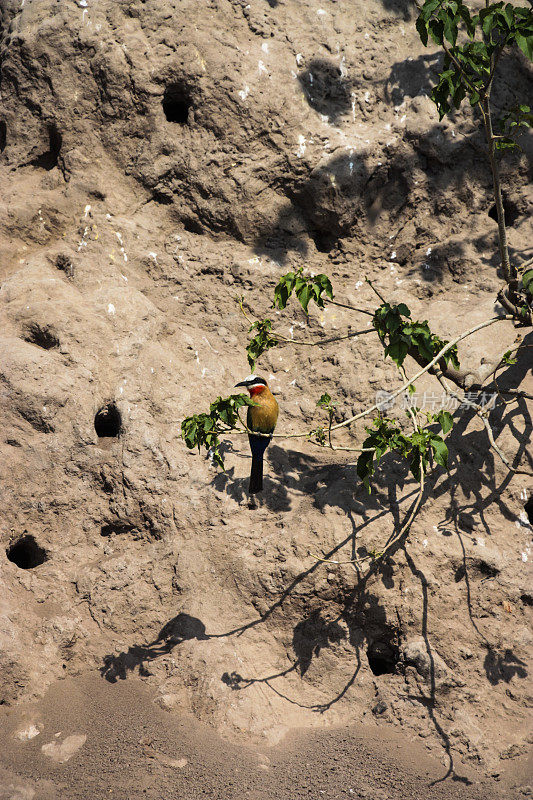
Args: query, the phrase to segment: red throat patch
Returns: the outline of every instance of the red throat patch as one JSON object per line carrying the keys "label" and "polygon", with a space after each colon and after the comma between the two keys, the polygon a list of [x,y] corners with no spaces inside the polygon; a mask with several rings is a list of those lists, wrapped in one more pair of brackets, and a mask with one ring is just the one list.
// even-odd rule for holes
{"label": "red throat patch", "polygon": [[266,387],[263,385],[259,385],[257,386],[253,386],[249,388],[250,397],[253,397],[257,394],[261,393]]}

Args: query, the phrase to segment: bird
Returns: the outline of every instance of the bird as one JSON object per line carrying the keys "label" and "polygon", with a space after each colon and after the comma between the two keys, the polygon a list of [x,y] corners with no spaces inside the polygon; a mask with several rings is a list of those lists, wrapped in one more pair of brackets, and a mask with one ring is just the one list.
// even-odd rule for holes
{"label": "bird", "polygon": [[277,402],[264,379],[252,374],[235,386],[246,388],[255,404],[248,407],[247,418],[248,430],[263,434],[270,434],[270,436],[260,436],[249,432],[249,441],[252,454],[252,461],[249,485],[249,491],[250,495],[260,492],[263,488],[263,458],[265,450],[270,442],[278,419],[279,407]]}

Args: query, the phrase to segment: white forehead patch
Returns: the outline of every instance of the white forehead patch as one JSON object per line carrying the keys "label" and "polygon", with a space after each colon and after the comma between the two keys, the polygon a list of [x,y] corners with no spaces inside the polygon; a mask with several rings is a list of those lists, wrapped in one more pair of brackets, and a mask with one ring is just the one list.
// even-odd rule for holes
{"label": "white forehead patch", "polygon": [[249,382],[254,381],[257,379],[256,375],[252,374],[251,374],[245,378],[244,381]]}

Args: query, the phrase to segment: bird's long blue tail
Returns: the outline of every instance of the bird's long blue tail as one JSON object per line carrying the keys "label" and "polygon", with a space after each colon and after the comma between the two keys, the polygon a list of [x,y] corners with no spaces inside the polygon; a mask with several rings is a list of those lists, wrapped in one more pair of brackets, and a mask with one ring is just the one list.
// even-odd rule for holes
{"label": "bird's long blue tail", "polygon": [[250,448],[252,453],[252,461],[249,486],[249,494],[259,493],[263,488],[263,457],[266,449],[271,440],[271,437],[249,435]]}

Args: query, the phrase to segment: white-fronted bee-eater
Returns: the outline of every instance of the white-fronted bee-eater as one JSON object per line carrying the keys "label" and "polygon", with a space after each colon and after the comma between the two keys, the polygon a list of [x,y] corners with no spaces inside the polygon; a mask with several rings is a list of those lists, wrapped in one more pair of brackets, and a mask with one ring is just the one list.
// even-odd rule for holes
{"label": "white-fronted bee-eater", "polygon": [[261,434],[270,434],[270,436],[249,434],[249,441],[252,454],[252,461],[249,488],[249,494],[259,493],[263,487],[263,458],[265,450],[270,442],[277,422],[279,410],[278,403],[269,388],[265,380],[254,375],[250,375],[243,381],[237,384],[236,387],[246,387],[255,405],[248,407],[247,416],[247,426],[249,430]]}

